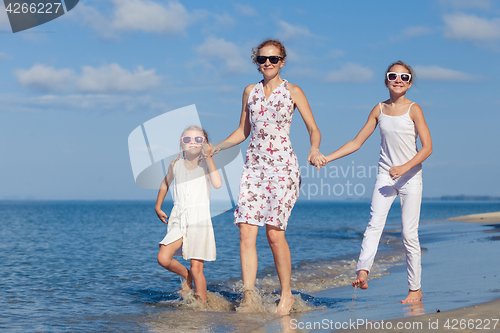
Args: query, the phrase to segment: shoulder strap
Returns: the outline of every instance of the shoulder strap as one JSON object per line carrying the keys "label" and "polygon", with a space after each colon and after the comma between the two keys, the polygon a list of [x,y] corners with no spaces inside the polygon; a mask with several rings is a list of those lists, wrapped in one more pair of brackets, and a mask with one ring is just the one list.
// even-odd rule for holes
{"label": "shoulder strap", "polygon": [[407,113],[409,114],[410,110],[412,105],[416,103],[415,102],[411,102],[413,103],[409,106]]}

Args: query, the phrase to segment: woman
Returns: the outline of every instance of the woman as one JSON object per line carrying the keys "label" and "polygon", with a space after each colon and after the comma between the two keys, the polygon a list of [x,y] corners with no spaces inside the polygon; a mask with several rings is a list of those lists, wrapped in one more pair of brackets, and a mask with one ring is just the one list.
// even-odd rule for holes
{"label": "woman", "polygon": [[226,149],[242,142],[251,134],[251,140],[247,150],[246,161],[241,179],[238,207],[235,211],[235,222],[240,228],[240,254],[244,294],[243,306],[252,303],[252,294],[254,290],[258,264],[256,244],[258,226],[266,226],[266,234],[273,256],[281,287],[281,298],[275,313],[288,315],[294,302],[290,288],[291,270],[291,255],[285,236],[285,232],[291,211],[299,195],[300,175],[297,159],[290,143],[289,131],[294,109],[298,109],[309,132],[311,148],[307,159],[310,164],[326,164],[325,158],[319,151],[321,136],[305,95],[300,87],[289,83],[280,77],[280,71],[286,61],[286,50],[280,41],[267,39],[253,50],[253,62],[258,65],[258,70],[263,76],[263,81],[248,86],[244,89],[240,122],[239,126],[226,140],[214,146],[214,153],[222,149]]}
{"label": "woman", "polygon": [[[389,210],[395,198],[399,193],[401,203],[402,221],[402,237],[406,252],[407,272],[409,294],[401,303],[411,303],[420,301],[422,297],[421,286],[421,254],[418,233],[418,229],[422,191],[422,162],[432,154],[432,142],[430,133],[420,106],[406,98],[406,92],[410,89],[415,76],[411,67],[404,62],[398,61],[388,67],[386,73],[385,84],[389,91],[389,99],[377,104],[372,110],[365,125],[354,139],[326,157],[327,161],[330,162],[357,151],[374,131],[376,127],[380,124],[381,142],[379,167],[371,203],[371,218],[364,235],[361,251],[356,270],[357,278],[351,285],[363,289],[368,289],[368,275],[373,263],[379,242]],[[419,135],[422,147],[419,151],[416,144]]]}

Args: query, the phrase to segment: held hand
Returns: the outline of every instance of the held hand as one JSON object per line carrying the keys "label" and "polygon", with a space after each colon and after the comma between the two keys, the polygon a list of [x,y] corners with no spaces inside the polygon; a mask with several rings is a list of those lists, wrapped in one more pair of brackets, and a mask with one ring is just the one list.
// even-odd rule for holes
{"label": "held hand", "polygon": [[156,213],[159,219],[163,222],[167,224],[168,224],[168,221],[169,217],[160,209],[156,210]]}
{"label": "held hand", "polygon": [[391,178],[395,180],[407,173],[410,170],[404,165],[400,165],[402,166],[395,166],[389,169],[389,173]]}
{"label": "held hand", "polygon": [[212,156],[212,144],[204,144],[202,148],[202,152],[201,152],[204,159],[206,159]]}
{"label": "held hand", "polygon": [[320,168],[326,165],[327,163],[326,157],[316,149],[317,150],[311,150],[307,159],[310,165],[316,166],[318,169],[319,171],[320,169]]}

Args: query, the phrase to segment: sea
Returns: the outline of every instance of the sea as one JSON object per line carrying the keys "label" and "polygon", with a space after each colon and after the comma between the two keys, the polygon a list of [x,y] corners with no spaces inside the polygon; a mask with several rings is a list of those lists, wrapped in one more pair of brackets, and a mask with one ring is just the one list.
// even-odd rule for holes
{"label": "sea", "polygon": [[[159,266],[157,262],[158,243],[166,233],[167,226],[158,219],[154,210],[154,201],[0,201],[0,332],[250,332],[277,318],[273,310],[279,298],[279,285],[264,228],[260,229],[257,243],[259,266],[256,285],[261,304],[251,313],[238,312],[242,290],[239,255],[238,229],[233,223],[233,214],[230,210],[212,218],[217,248],[217,260],[205,263],[204,271],[209,293],[209,305],[200,304],[191,293],[182,297],[179,293],[181,282],[179,277]],[[286,233],[292,256],[292,287],[295,299],[294,313],[313,312],[319,309],[334,309],[339,305],[333,298],[313,296],[319,292],[348,285],[352,281],[362,239],[369,217],[370,205],[369,201],[330,202],[298,201],[293,210]],[[370,279],[384,279],[393,267],[404,264],[404,254],[400,234],[400,207],[397,199],[390,212]],[[500,211],[500,201],[455,201],[425,200],[422,204],[420,229],[425,230],[438,221],[457,216]],[[165,213],[170,211],[171,203],[165,202],[163,206]],[[190,264],[179,256],[180,263]]]}

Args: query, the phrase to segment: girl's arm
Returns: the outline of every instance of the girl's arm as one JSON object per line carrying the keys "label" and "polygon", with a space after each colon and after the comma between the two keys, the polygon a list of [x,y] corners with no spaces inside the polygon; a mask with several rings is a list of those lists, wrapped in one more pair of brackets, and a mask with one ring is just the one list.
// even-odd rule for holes
{"label": "girl's arm", "polygon": [[380,113],[378,105],[372,109],[370,113],[366,123],[357,135],[353,140],[348,142],[341,147],[337,150],[326,156],[327,163],[338,159],[348,155],[358,150],[371,135],[374,131],[378,123],[378,117]]}
{"label": "girl's arm", "polygon": [[302,117],[305,124],[310,137],[310,142],[311,146],[309,154],[307,160],[310,164],[318,167],[318,169],[322,166],[326,164],[326,159],[324,155],[320,153],[319,148],[321,140],[321,134],[319,129],[316,124],[313,114],[310,108],[309,104],[305,95],[301,88],[297,85],[289,84],[291,97],[295,105],[299,111]]}
{"label": "girl's arm", "polygon": [[161,221],[168,224],[168,218],[169,218],[161,209],[162,204],[168,191],[170,185],[173,179],[173,165],[175,164],[176,160],[174,160],[170,165],[166,176],[161,183],[157,198],[157,200],[155,206],[155,210],[158,217]]}
{"label": "girl's arm", "polygon": [[244,90],[242,101],[242,110],[241,114],[239,127],[227,138],[223,141],[216,145],[212,146],[212,155],[216,154],[221,150],[227,149],[232,147],[242,142],[249,136],[251,129],[249,118],[247,102],[251,91],[256,84],[248,85]]}
{"label": "girl's arm", "polygon": [[217,189],[221,187],[222,186],[222,182],[220,174],[217,169],[213,160],[210,146],[208,145],[207,145],[208,150],[203,155],[205,159],[208,171],[208,175],[210,182],[213,187]]}
{"label": "girl's arm", "polygon": [[432,146],[432,142],[430,132],[425,120],[422,110],[418,104],[414,104],[411,108],[410,113],[410,117],[413,121],[415,125],[421,141],[422,147],[418,152],[411,160],[404,164],[400,166],[395,166],[389,169],[389,173],[392,178],[396,179],[407,173],[410,169],[426,160],[433,152]]}

